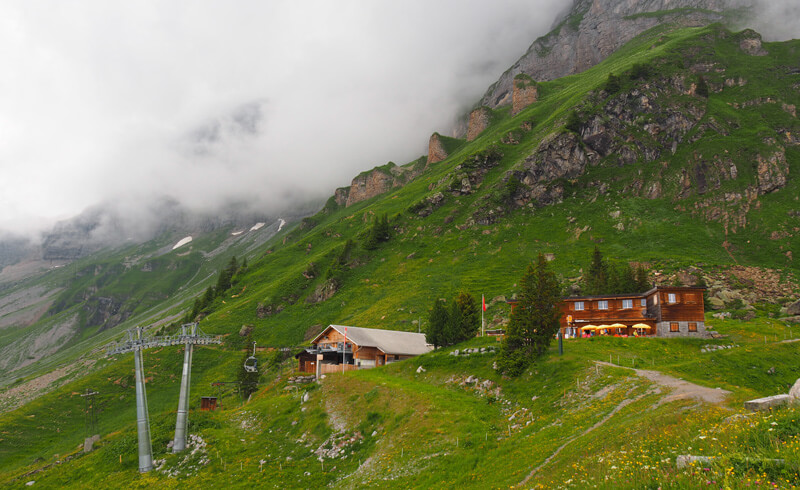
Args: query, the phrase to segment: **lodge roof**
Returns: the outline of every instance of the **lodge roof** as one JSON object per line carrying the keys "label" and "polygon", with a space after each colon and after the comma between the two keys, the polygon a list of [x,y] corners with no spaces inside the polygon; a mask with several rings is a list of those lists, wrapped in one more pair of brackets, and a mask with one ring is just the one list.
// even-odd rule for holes
{"label": "lodge roof", "polygon": [[[640,293],[614,294],[606,295],[580,296],[571,296],[562,298],[562,301],[573,301],[605,299],[644,298],[658,291],[705,291],[707,288],[700,286],[656,286],[647,291]],[[507,300],[507,303],[516,303],[520,301],[517,299]]]}
{"label": "lodge roof", "polygon": [[[347,338],[360,347],[376,347],[386,354],[409,355],[419,355],[427,353],[431,350],[424,334],[418,333],[347,326]],[[312,340],[312,344],[317,342],[319,338],[331,328],[344,335],[345,326],[331,325]]]}

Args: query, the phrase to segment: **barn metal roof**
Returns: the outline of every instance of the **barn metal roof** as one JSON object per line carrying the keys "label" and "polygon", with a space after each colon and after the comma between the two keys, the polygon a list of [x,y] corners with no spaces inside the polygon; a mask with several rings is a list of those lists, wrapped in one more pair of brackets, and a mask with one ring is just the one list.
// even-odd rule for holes
{"label": "barn metal roof", "polygon": [[[433,350],[427,342],[424,334],[418,333],[347,326],[347,338],[360,347],[376,347],[386,354],[409,355],[420,355]],[[315,344],[321,336],[331,328],[344,335],[345,326],[335,325],[330,326],[311,341]]]}

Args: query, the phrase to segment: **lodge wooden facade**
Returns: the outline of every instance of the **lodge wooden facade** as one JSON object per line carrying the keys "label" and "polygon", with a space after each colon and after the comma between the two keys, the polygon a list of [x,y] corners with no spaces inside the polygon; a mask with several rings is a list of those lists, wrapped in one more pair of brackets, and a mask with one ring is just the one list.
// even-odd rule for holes
{"label": "lodge wooden facade", "polygon": [[578,297],[565,298],[561,303],[561,331],[565,336],[574,337],[589,333],[619,335],[656,335],[662,337],[702,337],[706,335],[703,296],[705,288],[697,287],[676,287],[658,286],[646,292],[637,294]]}
{"label": "lodge wooden facade", "polygon": [[386,330],[330,325],[311,342],[311,346],[295,356],[298,360],[298,369],[302,372],[323,374],[376,367],[405,359],[429,352],[432,348],[427,342],[424,334]]}
{"label": "lodge wooden facade", "polygon": [[[698,287],[675,287],[659,286],[643,293],[614,295],[571,297],[563,299],[559,306],[561,311],[560,324],[562,334],[567,338],[572,338],[590,335],[619,335],[623,336],[640,335],[654,335],[662,337],[706,337],[703,295],[706,288]],[[510,301],[513,310],[517,301]]]}

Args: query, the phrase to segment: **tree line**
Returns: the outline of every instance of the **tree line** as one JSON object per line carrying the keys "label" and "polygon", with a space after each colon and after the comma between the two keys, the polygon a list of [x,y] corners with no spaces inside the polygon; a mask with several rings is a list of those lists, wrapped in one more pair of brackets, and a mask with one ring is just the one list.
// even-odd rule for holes
{"label": "tree line", "polygon": [[581,284],[581,293],[588,296],[612,294],[623,294],[644,292],[650,289],[649,272],[640,264],[635,269],[627,263],[610,264],[606,261],[598,247],[595,247],[592,256],[590,264]]}
{"label": "tree line", "polygon": [[[560,328],[560,305],[563,295],[562,283],[551,269],[543,255],[539,254],[535,262],[529,264],[520,282],[520,291],[509,321],[496,363],[498,372],[511,376],[518,376],[537,358],[545,354]],[[448,346],[474,337],[479,326],[479,306],[472,296],[462,291],[448,306],[441,300],[436,299],[430,312],[427,340],[437,348]],[[596,246],[581,284],[581,292],[586,295],[623,294],[643,292],[651,288],[648,271],[641,265],[635,268],[626,263],[610,264],[603,256]]]}
{"label": "tree line", "polygon": [[236,275],[244,272],[248,266],[246,257],[240,264],[234,255],[225,267],[219,271],[216,284],[208,287],[205,291],[203,295],[195,299],[191,310],[184,319],[185,323],[196,321],[197,317],[202,314],[208,314],[213,303],[216,298],[220,297],[232,287]]}

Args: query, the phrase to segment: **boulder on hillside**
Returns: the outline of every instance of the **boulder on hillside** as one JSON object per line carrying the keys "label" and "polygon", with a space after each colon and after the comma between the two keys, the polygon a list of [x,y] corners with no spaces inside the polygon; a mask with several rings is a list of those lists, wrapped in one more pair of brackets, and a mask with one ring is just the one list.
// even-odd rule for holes
{"label": "boulder on hillside", "polygon": [[787,315],[791,316],[795,316],[800,315],[800,300],[797,301],[791,304],[786,307],[786,311]]}
{"label": "boulder on hillside", "polygon": [[723,309],[725,306],[725,302],[719,298],[715,297],[711,297],[707,300],[712,309],[717,310]]}
{"label": "boulder on hillside", "polygon": [[789,397],[791,398],[791,402],[794,403],[800,403],[800,379],[798,379],[790,390],[789,393]]}

